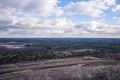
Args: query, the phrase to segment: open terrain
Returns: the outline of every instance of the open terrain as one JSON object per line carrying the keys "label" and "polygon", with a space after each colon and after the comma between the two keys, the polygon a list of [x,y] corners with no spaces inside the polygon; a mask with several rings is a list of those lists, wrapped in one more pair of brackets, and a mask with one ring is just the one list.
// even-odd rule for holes
{"label": "open terrain", "polygon": [[[82,80],[82,78],[87,77],[94,75],[92,74],[98,70],[100,71],[105,69],[118,69],[116,70],[120,72],[120,62],[115,60],[105,60],[98,58],[90,56],[86,56],[82,57],[71,58],[61,59],[52,59],[32,61],[25,62],[12,64],[0,65],[0,80]],[[112,80],[110,79],[104,79],[107,80]],[[86,80],[85,78],[84,80]],[[100,80],[102,80],[101,78]],[[119,78],[120,80],[120,77]]]}
{"label": "open terrain", "polygon": [[120,39],[66,39],[62,38],[64,39],[1,39],[0,46],[0,80],[120,80]]}

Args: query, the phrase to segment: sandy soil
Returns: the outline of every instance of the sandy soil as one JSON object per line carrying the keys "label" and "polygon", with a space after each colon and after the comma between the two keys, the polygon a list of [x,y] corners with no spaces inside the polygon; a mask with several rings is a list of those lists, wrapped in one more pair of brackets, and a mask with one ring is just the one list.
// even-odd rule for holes
{"label": "sandy soil", "polygon": [[32,61],[19,63],[4,65],[0,65],[0,80],[62,80],[63,76],[65,78],[69,77],[76,78],[80,77],[84,72],[87,73],[89,73],[91,69],[92,70],[100,68],[108,67],[113,66],[111,67],[116,67],[120,68],[120,63],[119,61],[111,60],[104,60],[102,59],[89,56],[84,57],[69,58],[61,59],[56,59],[36,61]]}

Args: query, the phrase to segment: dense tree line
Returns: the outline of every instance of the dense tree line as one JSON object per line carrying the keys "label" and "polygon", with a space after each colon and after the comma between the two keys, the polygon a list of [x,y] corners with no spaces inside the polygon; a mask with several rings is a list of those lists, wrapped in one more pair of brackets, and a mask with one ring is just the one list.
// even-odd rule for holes
{"label": "dense tree line", "polygon": [[[24,61],[38,60],[43,59],[60,58],[70,57],[87,56],[88,56],[88,55],[102,58],[106,58],[120,60],[120,43],[113,43],[115,44],[111,43],[73,43],[75,42],[61,43],[55,42],[49,43],[45,42],[47,43],[41,43],[33,44],[35,43],[31,44],[27,43],[25,48],[17,49],[11,49],[3,47],[0,47],[0,64],[8,63],[12,63]],[[81,49],[94,49],[94,51],[90,51],[76,52],[72,52],[69,50],[79,50]]]}

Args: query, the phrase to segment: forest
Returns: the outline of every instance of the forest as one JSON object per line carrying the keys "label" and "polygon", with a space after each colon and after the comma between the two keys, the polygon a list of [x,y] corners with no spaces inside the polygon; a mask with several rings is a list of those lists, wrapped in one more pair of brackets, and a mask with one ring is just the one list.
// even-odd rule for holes
{"label": "forest", "polygon": [[88,56],[92,56],[100,58],[109,59],[120,60],[120,43],[116,42],[117,43],[110,43],[100,42],[102,43],[94,42],[64,42],[52,41],[48,41],[50,42],[44,41],[46,42],[36,42],[38,43],[33,42],[25,43],[25,42],[23,43],[23,42],[15,44],[14,45],[20,44],[24,45],[26,47],[17,49],[15,48],[8,48],[1,46],[0,47],[0,64],[14,63],[18,62],[29,61],[35,60],[48,59],[53,59],[64,58],[75,57]]}

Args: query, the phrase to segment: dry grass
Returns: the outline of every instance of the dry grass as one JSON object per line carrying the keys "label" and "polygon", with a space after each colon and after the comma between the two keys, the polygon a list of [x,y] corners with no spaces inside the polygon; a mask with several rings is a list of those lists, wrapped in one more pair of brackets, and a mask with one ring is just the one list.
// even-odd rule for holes
{"label": "dry grass", "polygon": [[89,74],[86,75],[85,73],[84,76],[81,76],[81,79],[78,80],[120,80],[120,67],[118,68],[112,67],[110,68],[106,68],[98,69],[94,71],[91,71],[91,74],[87,75]]}
{"label": "dry grass", "polygon": [[[5,72],[7,73],[3,73],[5,74],[0,75],[0,80],[120,80],[120,63],[119,61],[103,60],[99,59],[101,60],[96,59],[96,60],[91,59],[93,60],[87,59],[89,60],[84,60],[81,58],[70,58],[68,59],[59,59],[47,60],[43,61],[31,62],[19,63],[10,65],[6,65],[0,66],[1,67],[0,72]],[[13,71],[11,72],[7,72],[8,71]]]}

